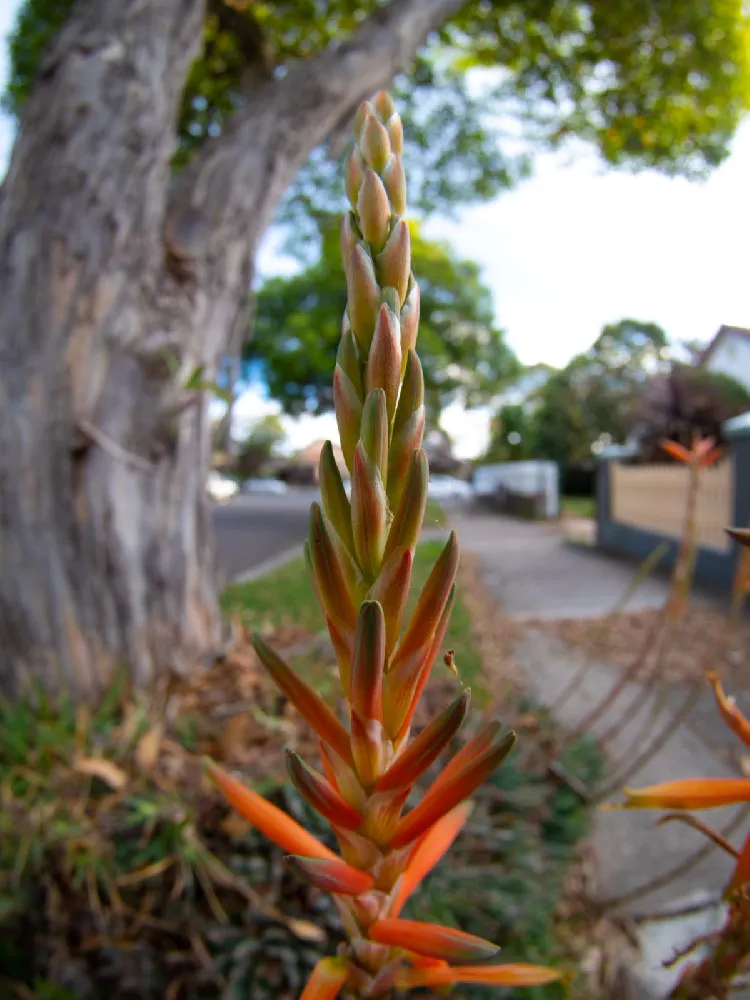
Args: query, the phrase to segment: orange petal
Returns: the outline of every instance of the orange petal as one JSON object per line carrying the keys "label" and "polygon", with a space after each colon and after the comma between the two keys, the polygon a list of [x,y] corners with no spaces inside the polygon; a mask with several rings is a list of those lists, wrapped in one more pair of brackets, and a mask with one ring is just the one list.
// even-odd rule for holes
{"label": "orange petal", "polygon": [[348,963],[338,958],[325,958],[318,961],[309,978],[299,1000],[334,1000],[349,976]]}
{"label": "orange petal", "polygon": [[285,813],[242,783],[212,761],[206,759],[205,766],[208,776],[235,809],[255,826],[269,839],[287,851],[323,859],[336,859],[336,855],[316,838]]}
{"label": "orange petal", "polygon": [[425,833],[412,850],[408,863],[395,891],[389,911],[391,916],[397,917],[409,897],[426,876],[450,848],[472,812],[473,803],[465,801],[446,814]]}
{"label": "orange petal", "polygon": [[456,533],[452,531],[449,539],[435,563],[421,592],[413,613],[398,647],[394,660],[393,669],[397,669],[397,664],[403,659],[409,658],[428,642],[434,634],[453,586],[458,565],[459,551]]}
{"label": "orange petal", "polygon": [[324,891],[347,895],[359,895],[372,889],[374,882],[372,876],[349,865],[340,858],[303,857],[292,855],[285,859],[289,865],[305,877],[311,884]]}
{"label": "orange petal", "polygon": [[382,721],[382,685],[385,656],[386,629],[383,609],[378,602],[369,600],[362,603],[359,610],[355,636],[351,681],[351,702],[353,710],[362,717]]}
{"label": "orange petal", "polygon": [[302,680],[274,651],[269,648],[260,636],[254,635],[253,644],[259,657],[277,685],[319,736],[334,749],[345,762],[351,763],[352,759],[349,737],[344,727],[328,706],[313,689]]}
{"label": "orange petal", "polygon": [[467,714],[470,700],[470,692],[467,688],[447,709],[424,728],[421,732],[396,759],[390,768],[381,776],[376,784],[376,791],[387,791],[410,785],[431,766],[461,726]]}
{"label": "orange petal", "polygon": [[701,468],[707,468],[714,464],[721,459],[724,453],[722,447],[716,447],[711,449],[701,457],[700,462]]}
{"label": "orange petal", "polygon": [[714,449],[715,445],[714,439],[710,437],[703,438],[699,437],[695,437],[693,441],[693,450],[694,454],[699,456],[704,457]]}
{"label": "orange petal", "polygon": [[333,824],[348,830],[357,830],[362,824],[362,816],[351,804],[346,801],[325,777],[310,767],[293,751],[287,749],[287,764],[291,779],[300,794],[313,808]]}
{"label": "orange petal", "polygon": [[456,963],[468,963],[491,958],[500,950],[498,945],[457,929],[417,921],[387,918],[375,922],[369,929],[368,934],[371,939],[379,943],[401,948],[432,958],[445,960]]}
{"label": "orange petal", "polygon": [[660,447],[672,457],[683,463],[688,464],[691,459],[691,454],[686,448],[677,442],[666,440],[660,440]]}
{"label": "orange petal", "polygon": [[707,673],[707,677],[713,688],[718,707],[724,720],[729,727],[742,741],[746,746],[750,747],[750,723],[737,707],[733,699],[726,696],[717,673],[713,671]]}
{"label": "orange petal", "polygon": [[624,789],[627,800],[623,805],[615,808],[654,808],[695,810],[713,808],[750,800],[750,779],[742,778],[711,779],[706,778],[692,778],[663,783],[640,789]]}
{"label": "orange petal", "polygon": [[395,848],[404,846],[424,832],[444,814],[470,795],[495,770],[510,751],[515,741],[515,732],[510,732],[497,743],[492,745],[447,782],[443,783],[436,791],[429,790],[423,800],[400,821],[391,845]]}
{"label": "orange petal", "polygon": [[429,790],[434,793],[486,750],[496,739],[502,727],[500,722],[492,721],[467,742],[446,765],[442,770]]}
{"label": "orange petal", "polygon": [[397,985],[403,989],[425,986],[435,988],[460,983],[466,983],[526,987],[543,985],[562,979],[563,975],[560,971],[547,967],[524,964],[506,964],[494,966],[474,966],[413,969],[403,969],[397,979]]}
{"label": "orange petal", "polygon": [[750,883],[750,833],[749,833],[738,858],[736,866],[727,891],[734,891]]}

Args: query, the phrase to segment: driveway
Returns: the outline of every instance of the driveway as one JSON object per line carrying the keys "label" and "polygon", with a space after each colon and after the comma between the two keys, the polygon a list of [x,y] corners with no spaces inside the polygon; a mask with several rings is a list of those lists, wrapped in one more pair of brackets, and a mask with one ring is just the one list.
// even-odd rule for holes
{"label": "driveway", "polygon": [[283,496],[264,496],[240,495],[228,503],[216,506],[214,513],[214,525],[218,566],[221,578],[228,580],[273,558],[303,541],[306,536],[310,505],[318,496],[317,490],[291,491]]}

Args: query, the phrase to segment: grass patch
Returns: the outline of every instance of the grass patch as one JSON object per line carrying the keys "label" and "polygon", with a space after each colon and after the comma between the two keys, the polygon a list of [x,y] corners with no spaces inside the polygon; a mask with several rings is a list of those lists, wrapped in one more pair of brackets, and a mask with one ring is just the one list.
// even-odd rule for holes
{"label": "grass patch", "polygon": [[594,497],[571,496],[563,496],[561,499],[561,506],[562,512],[567,514],[590,519],[595,519],[596,515],[596,501]]}
{"label": "grass patch", "polygon": [[438,501],[433,498],[428,498],[426,504],[423,525],[424,528],[431,528],[444,527],[448,525],[448,519],[445,511],[443,507]]}

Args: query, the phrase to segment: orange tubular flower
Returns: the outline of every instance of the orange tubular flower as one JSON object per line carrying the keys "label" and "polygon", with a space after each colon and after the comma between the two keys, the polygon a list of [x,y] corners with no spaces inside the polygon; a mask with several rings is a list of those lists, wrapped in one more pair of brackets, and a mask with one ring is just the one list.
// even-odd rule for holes
{"label": "orange tubular flower", "polygon": [[[639,789],[623,789],[627,801],[621,805],[604,805],[603,809],[654,808],[681,811],[702,810],[750,801],[750,778],[699,778],[681,779]],[[750,746],[750,723],[725,693],[716,672],[708,672],[707,678],[712,686],[719,710],[725,722],[746,746]],[[732,853],[737,860],[732,878],[727,891],[731,892],[750,884],[750,833],[747,838],[742,851],[738,853],[718,834],[705,827],[697,820],[692,820],[691,825],[705,833],[716,843]],[[670,815],[667,819],[679,818]]]}
{"label": "orange tubular flower", "polygon": [[212,762],[207,764],[209,776],[235,808],[289,854],[288,863],[303,878],[333,895],[349,940],[337,958],[318,962],[301,1000],[331,1000],[343,989],[349,997],[384,996],[396,988],[431,986],[441,990],[458,981],[532,987],[559,979],[555,970],[517,965],[468,965],[494,957],[498,946],[460,930],[399,919],[406,901],[458,836],[471,811],[470,797],[510,752],[515,736],[493,723],[464,745],[415,807],[402,816],[415,782],[446,752],[468,714],[470,691],[464,690],[410,742],[412,720],[433,666],[440,656],[454,601],[459,549],[455,533],[448,540],[405,622],[412,567],[424,516],[429,478],[427,458],[421,447],[425,421],[424,380],[416,349],[420,292],[411,270],[409,228],[402,218],[406,202],[402,155],[403,129],[391,97],[382,92],[361,107],[355,119],[356,142],[346,169],[346,190],[351,206],[341,230],[348,302],[333,377],[333,398],[342,451],[352,479],[351,498],[347,494],[329,442],[320,457],[321,503],[312,504],[305,558],[330,634],[348,711],[348,724],[343,724],[328,706],[259,636],[253,640],[260,662],[317,735],[323,769],[316,770],[291,751],[286,756],[291,780],[304,799],[330,823],[342,855],[338,856],[289,817]]}

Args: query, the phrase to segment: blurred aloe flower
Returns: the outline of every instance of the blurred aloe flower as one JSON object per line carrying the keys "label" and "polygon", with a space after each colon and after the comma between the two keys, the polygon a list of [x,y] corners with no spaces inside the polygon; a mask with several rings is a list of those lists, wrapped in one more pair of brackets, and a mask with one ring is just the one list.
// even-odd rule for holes
{"label": "blurred aloe flower", "polygon": [[419,288],[411,271],[409,229],[402,217],[406,208],[402,123],[390,96],[383,92],[361,106],[355,121],[355,144],[346,168],[346,191],[352,208],[342,222],[341,241],[348,300],[333,377],[335,408],[342,449],[351,475],[351,499],[346,494],[329,441],[320,458],[321,503],[312,504],[305,554],[336,656],[349,716],[345,726],[313,689],[258,637],[253,640],[260,660],[319,738],[322,772],[288,752],[289,777],[303,798],[331,824],[341,851],[338,857],[297,823],[211,761],[207,773],[234,807],[290,855],[289,864],[312,884],[333,894],[349,941],[337,957],[319,961],[303,993],[303,1000],[332,998],[342,991],[353,997],[382,997],[397,989],[425,986],[441,990],[457,982],[531,987],[560,979],[558,970],[515,964],[484,964],[500,950],[495,944],[450,928],[403,919],[400,914],[409,897],[452,844],[472,811],[469,797],[510,752],[516,736],[493,721],[454,755],[418,804],[403,812],[415,783],[448,747],[468,713],[470,694],[466,689],[415,737],[410,736],[415,710],[442,646],[455,596],[458,544],[452,533],[436,562],[408,620],[404,621],[415,549],[419,539],[427,497],[428,463],[421,447],[425,420],[423,375],[416,349],[419,315]]}

